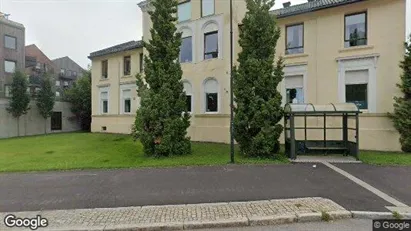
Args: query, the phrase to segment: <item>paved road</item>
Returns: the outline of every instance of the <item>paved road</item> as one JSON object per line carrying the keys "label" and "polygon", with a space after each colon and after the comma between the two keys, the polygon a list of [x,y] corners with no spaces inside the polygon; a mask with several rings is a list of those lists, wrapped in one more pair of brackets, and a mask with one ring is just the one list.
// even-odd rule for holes
{"label": "paved road", "polygon": [[212,231],[346,231],[350,230],[361,231],[372,231],[372,220],[362,220],[352,219],[350,220],[344,220],[328,222],[299,223],[290,224],[286,225],[268,226],[250,227],[234,228],[214,229]]}
{"label": "paved road", "polygon": [[411,206],[411,167],[387,166],[375,166],[363,164],[336,164],[336,166],[348,172],[349,173],[388,194],[392,197],[410,206]]}
{"label": "paved road", "polygon": [[325,166],[319,163],[315,169],[311,164],[294,164],[292,165],[249,166],[190,167],[182,168],[148,169],[110,170],[78,171],[62,172],[0,174],[0,212],[25,211],[56,209],[94,208],[170,204],[200,203],[232,201],[242,201],[307,197],[324,197],[332,200],[350,210],[360,210],[387,211],[385,207],[390,204]]}

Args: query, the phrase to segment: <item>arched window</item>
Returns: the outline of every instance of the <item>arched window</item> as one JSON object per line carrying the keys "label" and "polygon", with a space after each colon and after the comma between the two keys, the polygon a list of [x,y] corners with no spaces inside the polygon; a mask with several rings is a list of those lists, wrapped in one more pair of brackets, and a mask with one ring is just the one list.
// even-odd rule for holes
{"label": "arched window", "polygon": [[205,106],[205,112],[218,112],[218,84],[217,80],[213,79],[207,79],[204,84],[204,88]]}
{"label": "arched window", "polygon": [[187,112],[190,112],[190,114],[193,110],[193,97],[192,86],[189,81],[184,81],[183,83],[184,89],[185,95],[186,93],[186,98]]}
{"label": "arched window", "polygon": [[203,28],[204,40],[204,60],[208,59],[217,58],[218,58],[219,54],[219,34],[218,25],[216,22],[212,21],[205,24]]}
{"label": "arched window", "polygon": [[192,62],[193,58],[193,45],[192,30],[189,28],[184,28],[181,30],[182,34],[182,41],[180,49],[180,55],[179,60],[180,58],[180,63],[183,63]]}

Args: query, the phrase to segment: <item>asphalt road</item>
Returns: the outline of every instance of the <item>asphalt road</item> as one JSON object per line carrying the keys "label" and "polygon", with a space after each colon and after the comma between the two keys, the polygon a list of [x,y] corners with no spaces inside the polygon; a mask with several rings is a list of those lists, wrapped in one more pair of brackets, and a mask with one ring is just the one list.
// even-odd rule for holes
{"label": "asphalt road", "polygon": [[344,170],[358,178],[366,182],[376,188],[384,192],[394,198],[410,206],[411,206],[411,167],[399,166],[377,166],[362,164],[336,164],[334,165]]}
{"label": "asphalt road", "polygon": [[57,172],[0,174],[0,212],[27,211],[57,209],[94,208],[154,205],[197,203],[275,199],[306,197],[322,197],[330,199],[350,210],[387,211],[385,207],[390,204],[325,166],[317,163],[317,168],[313,168],[311,164],[294,164],[292,165],[244,166],[237,165],[213,167],[197,167],[150,169],[105,170]]}

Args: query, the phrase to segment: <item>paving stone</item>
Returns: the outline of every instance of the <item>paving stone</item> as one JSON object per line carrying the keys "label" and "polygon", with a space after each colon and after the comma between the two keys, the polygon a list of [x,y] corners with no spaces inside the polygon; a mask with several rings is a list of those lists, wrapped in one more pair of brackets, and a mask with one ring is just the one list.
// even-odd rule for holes
{"label": "paving stone", "polygon": [[[271,225],[288,223],[300,221],[316,220],[320,211],[324,211],[337,218],[344,218],[348,217],[349,212],[339,205],[330,200],[317,197],[311,198],[301,198],[295,199],[221,203],[199,204],[133,207],[89,209],[18,212],[13,214],[18,217],[23,218],[32,218],[38,215],[49,220],[49,226],[40,230],[103,230],[146,230],[176,230],[202,228],[229,227],[255,225]],[[6,230],[5,224],[1,221],[0,225],[0,230]],[[0,213],[1,220],[9,213]]]}

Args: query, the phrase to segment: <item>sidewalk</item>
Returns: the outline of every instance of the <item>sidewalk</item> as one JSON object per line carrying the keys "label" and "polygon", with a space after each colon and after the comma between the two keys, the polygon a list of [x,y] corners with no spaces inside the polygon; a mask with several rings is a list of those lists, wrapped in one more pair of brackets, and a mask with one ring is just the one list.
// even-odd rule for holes
{"label": "sidewalk", "polygon": [[[326,212],[333,219],[351,218],[351,213],[339,205],[328,199],[315,197],[313,198],[308,198],[277,200],[254,201],[250,202],[237,202],[202,204],[171,205],[159,206],[151,206],[116,208],[37,211],[11,213],[20,218],[31,218],[39,215],[43,218],[47,218],[49,226],[45,228],[40,228],[37,230],[156,230],[176,230],[206,228],[229,227],[264,225],[273,225],[297,222],[314,221],[320,221],[322,216],[321,212]],[[0,213],[2,220],[0,224],[0,230],[8,230],[4,223],[3,218],[9,213]]]}

